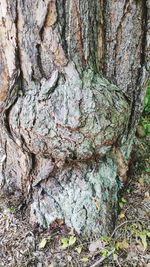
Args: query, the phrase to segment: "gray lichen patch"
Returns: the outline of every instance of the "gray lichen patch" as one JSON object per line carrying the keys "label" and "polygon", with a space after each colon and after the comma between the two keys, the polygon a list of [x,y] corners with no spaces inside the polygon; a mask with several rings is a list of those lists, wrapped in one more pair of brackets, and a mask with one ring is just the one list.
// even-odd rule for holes
{"label": "gray lichen patch", "polygon": [[40,184],[40,186],[37,186],[34,192],[33,203],[31,206],[31,220],[35,222],[36,221],[46,227],[57,219],[64,219],[67,225],[74,228],[78,233],[87,234],[96,234],[108,232],[113,225],[113,221],[116,215],[116,208],[118,189],[118,185],[116,181],[116,173],[117,169],[112,159],[108,159],[97,163],[83,164],[81,163],[73,167],[66,168],[62,171],[60,171],[56,174]]}

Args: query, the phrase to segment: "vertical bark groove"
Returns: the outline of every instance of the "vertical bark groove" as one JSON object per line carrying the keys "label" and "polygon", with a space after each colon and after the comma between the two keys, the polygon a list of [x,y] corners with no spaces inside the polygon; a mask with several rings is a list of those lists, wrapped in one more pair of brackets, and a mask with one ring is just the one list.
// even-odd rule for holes
{"label": "vertical bark groove", "polygon": [[[147,86],[146,86],[149,74],[148,67],[147,69],[146,56],[147,37],[148,35],[148,13],[147,0],[143,1],[142,12],[142,26],[141,24],[142,32],[141,44],[140,59],[140,65],[138,69],[138,73],[135,85],[136,90],[133,91],[132,100],[132,106],[130,118],[129,120],[128,131],[129,132],[132,130],[130,129],[134,129],[140,117],[143,106],[144,100],[143,102],[144,91],[145,91]],[[143,77],[144,79],[144,84],[143,81]]]}

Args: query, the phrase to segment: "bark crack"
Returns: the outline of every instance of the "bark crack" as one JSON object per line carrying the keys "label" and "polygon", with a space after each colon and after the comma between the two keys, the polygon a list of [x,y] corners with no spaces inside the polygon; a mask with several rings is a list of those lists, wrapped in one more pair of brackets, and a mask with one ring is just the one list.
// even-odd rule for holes
{"label": "bark crack", "polygon": [[147,41],[146,38],[147,40],[147,29],[148,31],[147,27],[148,15],[147,2],[146,4],[147,0],[144,0],[143,2],[142,23],[142,30],[143,34],[142,38],[141,51],[141,66],[145,65],[146,60],[145,59],[146,53],[145,53]]}
{"label": "bark crack", "polygon": [[77,44],[81,58],[83,65],[86,65],[87,62],[86,61],[84,53],[83,37],[82,34],[82,23],[79,10],[77,4],[78,3],[74,0],[73,0],[74,4],[75,10],[74,10],[77,17],[78,25],[78,29],[79,39],[77,40]]}
{"label": "bark crack", "polygon": [[114,68],[114,73],[113,78],[114,76],[113,80],[115,83],[116,85],[117,83],[116,71],[117,63],[117,56],[118,50],[117,52],[118,48],[120,39],[119,36],[120,38],[120,33],[122,33],[122,26],[123,22],[126,17],[127,13],[129,13],[130,4],[130,0],[126,0],[124,6],[123,10],[123,14],[120,20],[120,22],[117,28],[116,32],[116,36],[115,38],[116,42],[114,48],[114,63],[115,61]]}
{"label": "bark crack", "polygon": [[99,50],[102,50],[97,52],[101,53],[100,54],[100,66],[98,66],[98,69],[102,69],[103,73],[106,73],[105,66],[105,62],[106,46],[105,47],[106,34],[105,19],[106,5],[106,1],[101,0],[100,3],[100,10],[101,14],[100,18],[101,16],[100,23],[100,34],[101,42],[101,46]]}
{"label": "bark crack", "polygon": [[39,44],[36,45],[37,51],[37,64],[40,72],[42,76],[42,77],[46,78],[46,75],[42,65],[41,56],[41,50],[40,52],[41,48],[41,45]]}
{"label": "bark crack", "polygon": [[68,57],[68,44],[66,38],[66,28],[67,24],[66,9],[66,0],[62,0],[62,14],[60,14],[60,1],[58,0],[56,0],[56,7],[58,19],[58,21],[61,26],[60,34],[61,38],[62,47],[66,57]]}
{"label": "bark crack", "polygon": [[146,0],[143,0],[143,6],[141,22],[142,20],[142,31],[143,35],[141,41],[141,47],[140,62],[140,66],[139,68],[136,82],[135,87],[136,90],[133,90],[132,103],[131,113],[130,115],[128,127],[128,135],[135,123],[137,123],[141,113],[141,110],[143,106],[141,102],[141,94],[143,83],[142,85],[142,81],[144,69],[144,67],[147,71],[146,61],[146,57],[145,59],[146,53],[147,37],[147,33],[148,29],[147,28],[148,14],[148,10]]}
{"label": "bark crack", "polygon": [[22,75],[20,58],[20,54],[19,39],[19,34],[18,23],[19,17],[18,4],[18,0],[16,0],[16,15],[15,20],[16,34],[16,38],[15,57],[15,61],[16,59],[15,65],[16,69],[14,72],[13,76],[11,77],[11,81],[8,98],[6,102],[6,106],[3,112],[3,123],[9,137],[10,138],[14,141],[15,141],[11,130],[9,119],[9,115],[13,105],[17,102],[18,96],[18,92],[22,87]]}

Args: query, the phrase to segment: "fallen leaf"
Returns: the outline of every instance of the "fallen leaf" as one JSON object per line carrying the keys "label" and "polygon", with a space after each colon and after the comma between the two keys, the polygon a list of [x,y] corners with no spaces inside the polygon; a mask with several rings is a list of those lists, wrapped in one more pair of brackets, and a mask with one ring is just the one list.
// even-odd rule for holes
{"label": "fallen leaf", "polygon": [[8,211],[11,213],[12,213],[16,210],[15,209],[14,207],[10,207],[9,209],[8,207]]}
{"label": "fallen leaf", "polygon": [[119,215],[119,219],[121,219],[125,218],[125,214],[124,213],[120,213]]}
{"label": "fallen leaf", "polygon": [[102,257],[106,257],[108,252],[105,248],[102,250]]}
{"label": "fallen leaf", "polygon": [[140,178],[139,179],[139,184],[142,186],[144,186],[144,178],[142,177]]}
{"label": "fallen leaf", "polygon": [[63,238],[62,236],[61,240],[62,244],[61,248],[64,249],[65,249],[73,245],[73,243],[74,245],[76,241],[76,237],[75,236],[71,236],[68,238]]}
{"label": "fallen leaf", "polygon": [[128,201],[126,199],[122,197],[121,199],[122,203],[126,203]]}
{"label": "fallen leaf", "polygon": [[62,244],[61,248],[64,249],[65,249],[69,246],[69,242],[68,238],[66,238],[62,237],[61,240]]}
{"label": "fallen leaf", "polygon": [[88,257],[85,257],[81,258],[81,261],[85,263],[88,262],[89,258],[88,260]]}
{"label": "fallen leaf", "polygon": [[47,239],[45,238],[43,238],[39,244],[39,248],[41,249],[45,247],[47,243]]}
{"label": "fallen leaf", "polygon": [[74,236],[70,236],[69,241],[69,246],[73,245],[76,241],[76,237]]}
{"label": "fallen leaf", "polygon": [[82,245],[75,248],[75,249],[78,253],[79,255],[81,253],[82,249]]}
{"label": "fallen leaf", "polygon": [[146,192],[145,193],[145,198],[150,198],[150,195],[148,191]]}
{"label": "fallen leaf", "polygon": [[141,233],[139,236],[141,239],[144,249],[144,251],[146,251],[148,246],[147,239],[147,235],[145,233]]}
{"label": "fallen leaf", "polygon": [[68,262],[71,262],[72,260],[72,258],[69,254],[68,256],[67,259],[68,257]]}
{"label": "fallen leaf", "polygon": [[117,261],[118,257],[119,256],[115,253],[114,252],[113,257],[114,261]]}
{"label": "fallen leaf", "polygon": [[124,241],[118,242],[116,244],[116,249],[125,250],[123,249],[128,249],[129,245],[127,241],[126,240],[122,240]]}
{"label": "fallen leaf", "polygon": [[122,202],[119,202],[119,206],[122,210],[123,206],[124,206]]}

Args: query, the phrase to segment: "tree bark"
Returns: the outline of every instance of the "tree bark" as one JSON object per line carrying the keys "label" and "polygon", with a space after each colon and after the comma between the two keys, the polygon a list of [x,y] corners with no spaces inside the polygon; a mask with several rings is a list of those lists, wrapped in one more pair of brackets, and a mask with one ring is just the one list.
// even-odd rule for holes
{"label": "tree bark", "polygon": [[25,0],[0,0],[0,54],[1,58],[0,67],[0,110],[1,114],[0,123],[1,128],[0,137],[0,182],[2,190],[14,194],[23,194],[31,207],[31,221],[36,222],[46,227],[57,219],[63,219],[67,225],[74,228],[78,233],[87,234],[106,234],[114,227],[117,211],[119,191],[127,180],[128,163],[133,143],[135,129],[143,107],[143,99],[149,75],[150,55],[150,5],[149,1],[125,0],[118,1],[112,0],[84,0]]}

